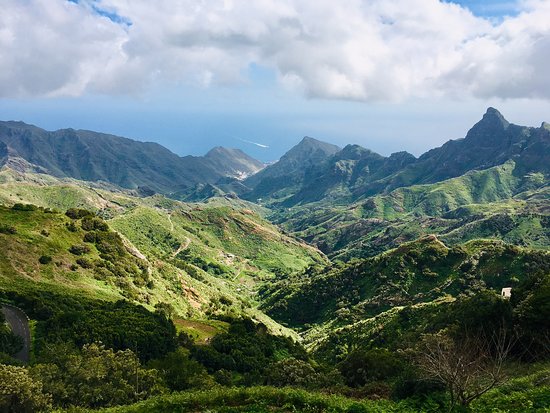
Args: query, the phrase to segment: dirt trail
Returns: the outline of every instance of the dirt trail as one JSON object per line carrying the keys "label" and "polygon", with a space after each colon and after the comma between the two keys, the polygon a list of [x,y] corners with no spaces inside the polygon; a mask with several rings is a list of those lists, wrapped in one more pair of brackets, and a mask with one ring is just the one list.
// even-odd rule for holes
{"label": "dirt trail", "polygon": [[185,242],[181,244],[177,250],[173,253],[172,258],[176,257],[180,252],[186,249],[187,249],[190,244],[191,241],[187,236]]}

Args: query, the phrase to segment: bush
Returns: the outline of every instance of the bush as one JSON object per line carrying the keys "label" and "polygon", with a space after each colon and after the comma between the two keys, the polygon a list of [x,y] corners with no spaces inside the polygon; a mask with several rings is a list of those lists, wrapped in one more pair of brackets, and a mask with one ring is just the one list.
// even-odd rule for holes
{"label": "bush", "polygon": [[32,376],[42,380],[45,390],[52,395],[56,404],[62,406],[76,405],[95,408],[100,407],[132,403],[163,391],[156,370],[146,370],[142,368],[138,359],[131,350],[113,351],[100,344],[93,343],[82,347],[82,352],[73,352],[61,351],[54,355],[51,364],[40,364],[32,368]]}
{"label": "bush", "polygon": [[69,248],[69,252],[70,252],[73,254],[78,256],[86,254],[90,252],[92,250],[87,245],[83,245],[82,244],[78,245],[74,245]]}
{"label": "bush", "polygon": [[190,358],[190,353],[187,349],[180,347],[176,351],[169,353],[161,359],[155,360],[148,364],[150,367],[157,370],[163,378],[166,385],[173,391],[179,391],[194,388],[205,388],[211,386],[213,382],[212,378],[208,375],[205,368],[196,361]]}
{"label": "bush", "polygon": [[72,208],[71,208],[66,211],[65,215],[70,218],[73,219],[80,219],[86,217],[93,217],[94,215],[92,212],[84,209]]}
{"label": "bush", "polygon": [[96,237],[95,233],[91,232],[86,232],[83,238],[83,241],[89,243],[95,243],[96,241]]}
{"label": "bush", "polygon": [[78,231],[78,227],[73,223],[75,222],[71,222],[66,224],[67,229],[71,232],[76,232]]}
{"label": "bush", "polygon": [[78,258],[76,261],[77,264],[81,267],[85,269],[89,269],[93,268],[93,263],[89,260],[88,259],[83,257],[84,258]]}
{"label": "bush", "polygon": [[17,231],[15,227],[10,225],[2,224],[0,224],[0,233],[5,234],[12,235],[17,233]]}
{"label": "bush", "polygon": [[38,207],[37,206],[32,204],[27,204],[17,203],[13,205],[11,209],[17,211],[34,211],[38,210]]}
{"label": "bush", "polygon": [[48,264],[52,261],[52,257],[47,255],[42,255],[39,259],[40,264],[44,264],[44,265]]}
{"label": "bush", "polygon": [[359,350],[352,351],[338,367],[346,382],[350,387],[360,387],[365,385],[370,382],[385,380],[389,378],[395,377],[403,370],[403,362],[387,349],[374,349],[367,351]]}
{"label": "bush", "polygon": [[313,367],[306,361],[293,359],[285,359],[270,365],[268,369],[268,383],[277,387],[292,386],[309,387],[317,381],[317,377],[318,375]]}
{"label": "bush", "polygon": [[87,216],[82,219],[81,226],[83,230],[87,231],[91,231],[95,230],[100,231],[108,231],[109,229],[108,225],[102,220],[100,218],[92,217]]}

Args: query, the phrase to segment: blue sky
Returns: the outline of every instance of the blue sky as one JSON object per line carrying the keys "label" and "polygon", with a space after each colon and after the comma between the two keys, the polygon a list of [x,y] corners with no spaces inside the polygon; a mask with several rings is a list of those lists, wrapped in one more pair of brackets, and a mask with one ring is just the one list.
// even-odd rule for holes
{"label": "blue sky", "polygon": [[[547,65],[539,50],[550,43],[547,2],[461,1],[462,8],[429,0],[414,0],[415,10],[391,7],[397,2],[349,2],[359,9],[333,8],[334,3],[320,1],[315,9],[304,1],[264,2],[263,8],[247,7],[245,2],[221,3],[209,10],[195,8],[191,14],[192,0],[175,9],[171,1],[161,1],[151,10],[150,2],[109,0],[70,2],[54,0],[30,0],[23,5],[15,0],[8,0],[4,16],[11,14],[12,19],[0,19],[0,25],[12,30],[12,44],[0,44],[0,57],[7,57],[0,66],[0,120],[22,120],[51,130],[67,127],[95,130],[163,144],[180,155],[203,154],[213,146],[238,147],[265,161],[276,159],[305,135],[342,145],[355,142],[385,155],[403,149],[417,155],[450,139],[461,138],[490,105],[499,108],[511,122],[536,126],[550,118],[550,106],[545,73]],[[38,22],[27,34],[8,24],[14,20],[20,24]],[[519,67],[508,64],[512,56]]]}

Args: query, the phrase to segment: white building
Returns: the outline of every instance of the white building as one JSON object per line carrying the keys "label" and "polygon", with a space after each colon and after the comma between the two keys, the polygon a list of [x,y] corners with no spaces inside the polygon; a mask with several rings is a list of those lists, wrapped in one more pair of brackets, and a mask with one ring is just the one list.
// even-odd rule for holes
{"label": "white building", "polygon": [[511,292],[512,288],[510,287],[504,287],[506,288],[502,288],[501,292],[501,296],[508,299],[511,297]]}

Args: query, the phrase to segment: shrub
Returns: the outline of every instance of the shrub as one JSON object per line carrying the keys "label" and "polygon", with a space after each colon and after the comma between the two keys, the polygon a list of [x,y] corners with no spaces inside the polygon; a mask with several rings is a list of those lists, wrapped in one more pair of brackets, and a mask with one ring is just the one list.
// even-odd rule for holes
{"label": "shrub", "polygon": [[176,351],[169,353],[161,359],[155,360],[150,363],[150,367],[156,369],[162,376],[167,386],[174,391],[179,391],[191,388],[206,387],[213,384],[213,380],[207,373],[205,368],[196,361],[190,358],[189,350],[180,347]]}
{"label": "shrub", "polygon": [[308,363],[306,361],[293,359],[285,359],[270,365],[268,371],[268,380],[269,384],[280,387],[289,386],[295,386],[308,387],[316,381],[317,374],[312,366]]}
{"label": "shrub", "polygon": [[42,384],[39,380],[33,379],[25,368],[0,364],[0,411],[8,413],[15,412],[19,413],[44,411],[49,410],[51,403],[51,399],[48,395],[43,393]]}
{"label": "shrub", "polygon": [[84,258],[78,258],[75,262],[83,268],[88,269],[93,268],[93,263],[89,260],[88,259],[83,257]]}
{"label": "shrub", "polygon": [[52,261],[52,257],[47,255],[42,255],[39,259],[39,261],[40,263],[45,265],[50,263]]}
{"label": "shrub", "polygon": [[67,229],[71,232],[76,232],[78,231],[78,227],[73,223],[75,222],[71,222],[66,224]]}
{"label": "shrub", "polygon": [[88,231],[98,230],[99,231],[108,231],[108,225],[104,221],[99,218],[87,216],[82,219],[81,226],[83,230]]}
{"label": "shrub", "polygon": [[397,376],[402,370],[402,362],[392,353],[386,349],[373,349],[368,351],[360,350],[355,350],[348,355],[345,360],[340,363],[339,368],[347,384],[353,387],[360,387],[370,382],[389,379]]}
{"label": "shrub", "polygon": [[27,204],[17,203],[13,205],[11,209],[13,210],[20,211],[35,211],[39,208],[37,206],[32,204]]}
{"label": "shrub", "polygon": [[70,252],[75,255],[80,256],[78,255],[83,255],[89,253],[91,250],[89,246],[80,244],[78,245],[74,245],[69,248],[69,252]]}
{"label": "shrub", "polygon": [[86,217],[93,217],[94,215],[93,213],[87,210],[83,209],[73,208],[71,208],[66,211],[65,215],[72,219],[80,219]]}
{"label": "shrub", "polygon": [[96,239],[95,233],[91,232],[86,232],[83,238],[83,241],[89,243],[95,243]]}
{"label": "shrub", "polygon": [[0,224],[0,233],[5,234],[12,235],[17,233],[17,231],[15,227],[10,225],[2,224]]}
{"label": "shrub", "polygon": [[39,378],[43,381],[45,390],[52,395],[57,405],[64,406],[75,405],[95,408],[120,404],[129,404],[148,397],[161,391],[160,381],[156,370],[146,370],[142,368],[138,359],[131,350],[113,351],[100,344],[93,343],[83,346],[82,351],[77,353],[63,351],[54,356],[51,364],[39,364],[32,369],[33,376]]}

